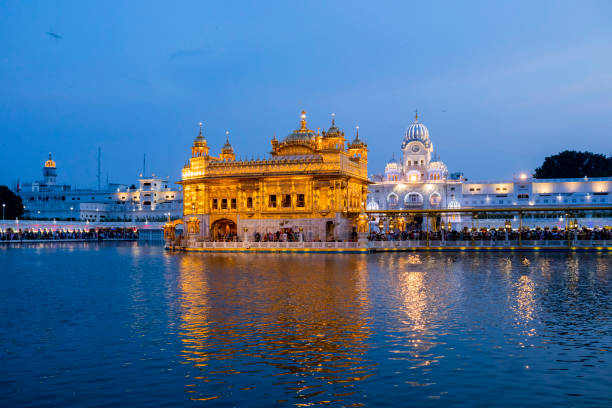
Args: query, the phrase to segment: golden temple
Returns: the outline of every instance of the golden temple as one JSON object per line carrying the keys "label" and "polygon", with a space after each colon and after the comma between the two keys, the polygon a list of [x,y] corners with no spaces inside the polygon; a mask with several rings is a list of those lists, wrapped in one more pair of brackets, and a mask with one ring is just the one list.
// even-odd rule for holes
{"label": "golden temple", "polygon": [[200,131],[193,144],[191,158],[182,171],[182,183],[184,195],[183,219],[187,236],[191,240],[230,240],[253,241],[268,235],[291,231],[301,239],[310,241],[355,240],[360,232],[367,232],[367,224],[364,214],[368,187],[367,158],[367,145],[359,139],[358,128],[354,139],[349,143],[345,138],[345,132],[336,127],[334,115],[328,131],[316,132],[307,127],[306,112],[302,111],[300,127],[281,140],[272,137],[270,157],[259,160],[237,160],[228,136],[219,156],[212,156],[200,123]]}

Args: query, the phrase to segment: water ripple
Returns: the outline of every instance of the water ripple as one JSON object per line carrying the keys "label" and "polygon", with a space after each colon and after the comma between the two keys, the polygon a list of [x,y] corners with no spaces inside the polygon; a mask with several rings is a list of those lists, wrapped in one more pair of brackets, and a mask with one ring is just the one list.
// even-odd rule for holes
{"label": "water ripple", "polygon": [[50,406],[273,406],[467,406],[612,406],[612,295],[611,264],[609,254],[549,254],[463,253],[346,255],[235,254],[166,254],[158,247],[104,244],[23,248],[0,251],[0,299],[0,401],[11,407]]}

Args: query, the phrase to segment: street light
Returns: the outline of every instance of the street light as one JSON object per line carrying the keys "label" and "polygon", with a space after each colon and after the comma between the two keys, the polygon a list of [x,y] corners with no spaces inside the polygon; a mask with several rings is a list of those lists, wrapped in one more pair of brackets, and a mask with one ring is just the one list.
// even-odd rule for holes
{"label": "street light", "polygon": [[5,219],[5,209],[6,205],[4,202],[2,205],[2,219],[3,223]]}
{"label": "street light", "polygon": [[71,213],[71,221],[74,221],[73,215],[73,211],[74,209],[71,205],[70,209]]}

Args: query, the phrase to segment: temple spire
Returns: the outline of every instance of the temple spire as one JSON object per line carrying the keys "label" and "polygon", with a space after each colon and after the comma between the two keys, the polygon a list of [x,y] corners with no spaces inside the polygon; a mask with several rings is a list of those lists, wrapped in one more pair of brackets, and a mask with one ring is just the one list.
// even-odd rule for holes
{"label": "temple spire", "polygon": [[301,115],[301,129],[299,130],[307,130],[306,123],[306,111],[304,110],[302,110]]}
{"label": "temple spire", "polygon": [[418,122],[418,109],[415,109],[415,122]]}
{"label": "temple spire", "polygon": [[199,125],[199,136],[202,137],[203,137],[202,130],[203,123],[200,120]]}
{"label": "temple spire", "polygon": [[226,133],[226,144],[229,144],[229,132],[230,134],[229,130],[226,130],[225,135]]}
{"label": "temple spire", "polygon": [[332,121],[332,127],[335,127],[335,113],[331,113]]}

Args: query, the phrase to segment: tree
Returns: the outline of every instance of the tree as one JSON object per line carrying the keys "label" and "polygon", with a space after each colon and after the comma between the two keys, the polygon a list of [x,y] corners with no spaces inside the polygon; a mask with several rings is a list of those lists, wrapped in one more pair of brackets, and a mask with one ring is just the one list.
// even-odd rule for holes
{"label": "tree", "polygon": [[542,165],[535,170],[535,178],[541,179],[558,178],[606,177],[612,176],[612,158],[601,154],[596,154],[589,152],[566,151],[547,157],[546,157]]}
{"label": "tree", "polygon": [[23,214],[23,206],[21,198],[15,194],[6,186],[0,185],[0,211],[2,211],[2,204],[5,204],[4,213],[5,219],[9,220],[13,220]]}

